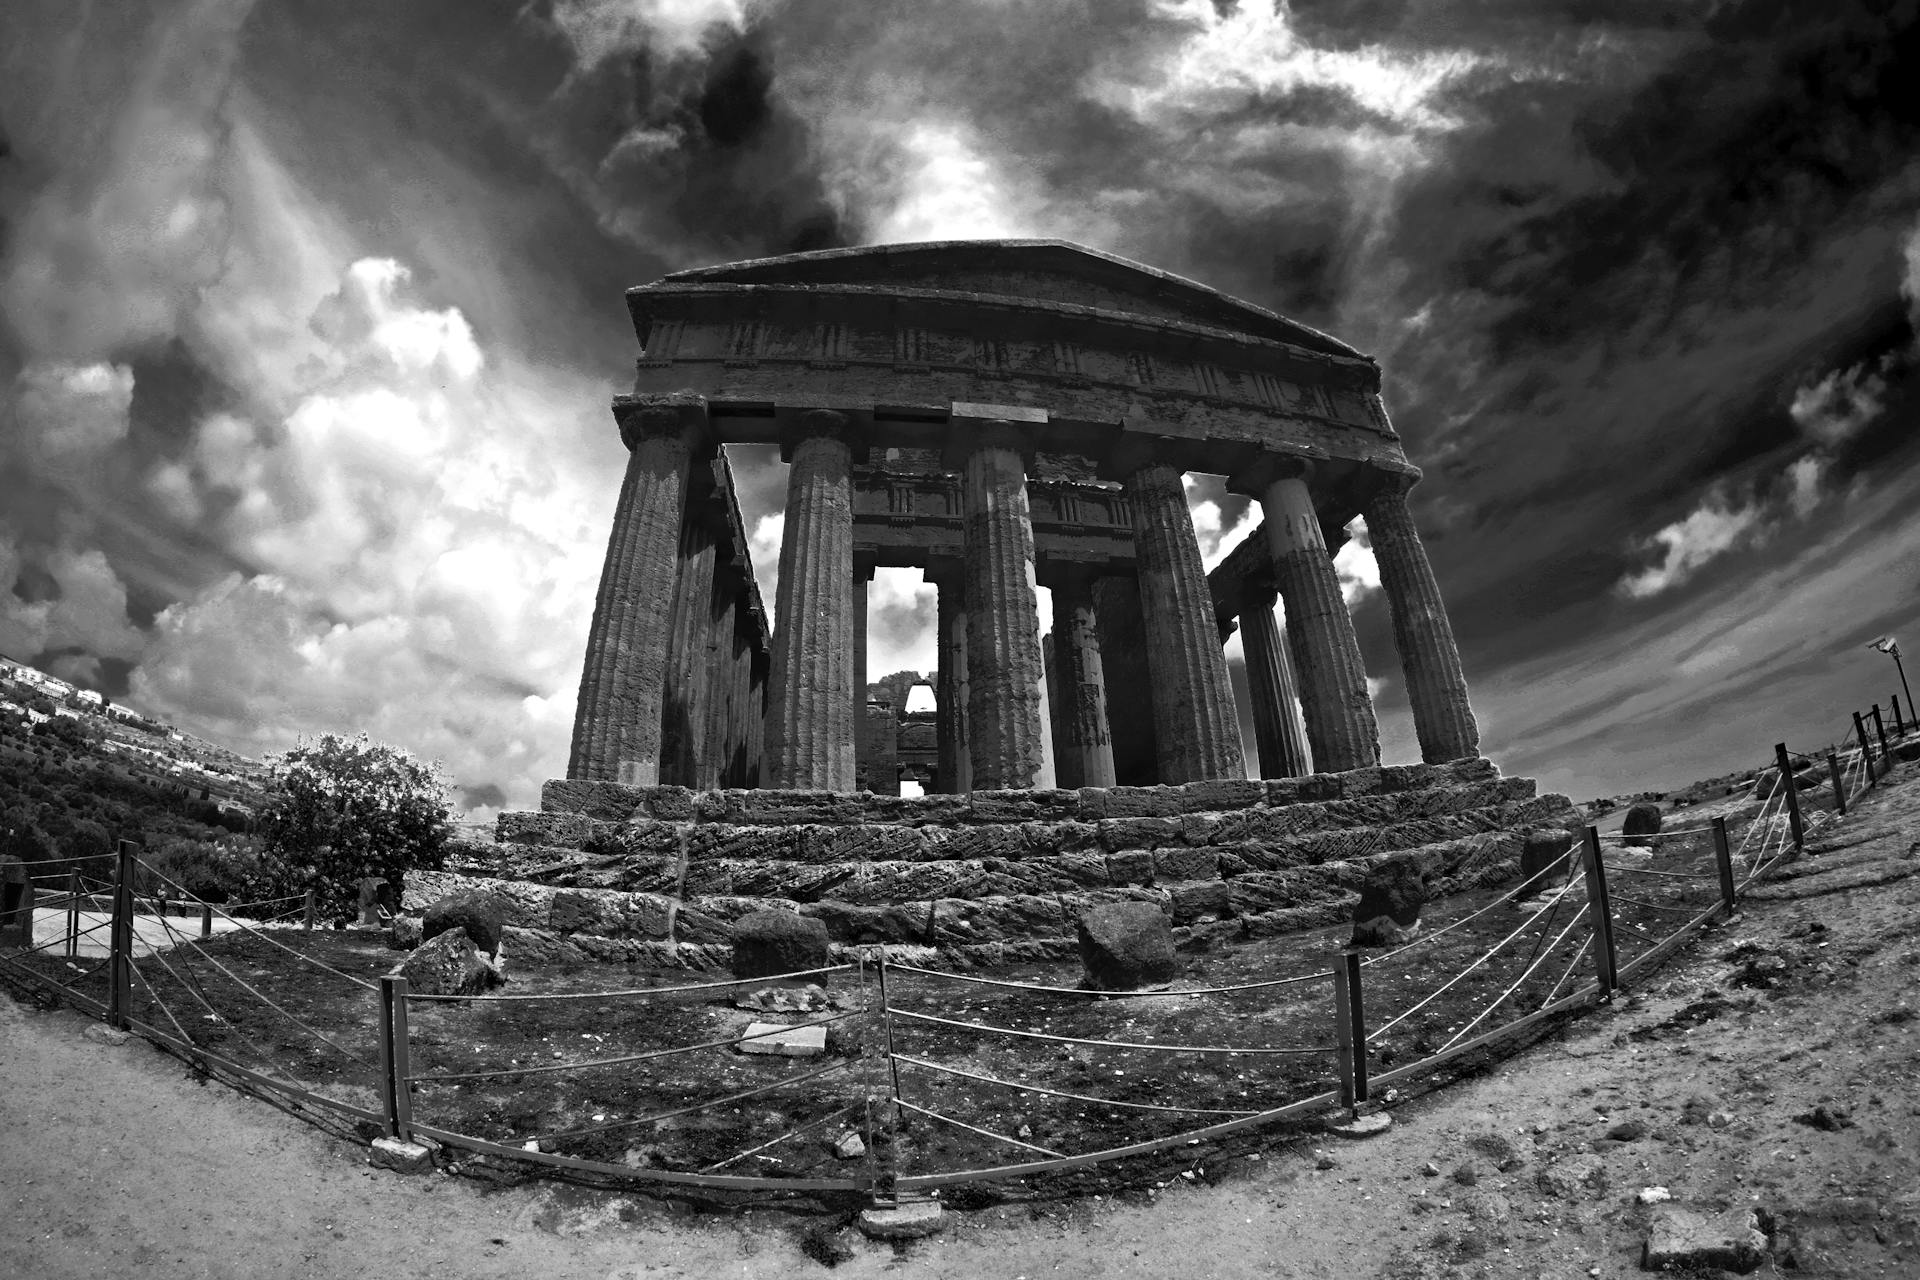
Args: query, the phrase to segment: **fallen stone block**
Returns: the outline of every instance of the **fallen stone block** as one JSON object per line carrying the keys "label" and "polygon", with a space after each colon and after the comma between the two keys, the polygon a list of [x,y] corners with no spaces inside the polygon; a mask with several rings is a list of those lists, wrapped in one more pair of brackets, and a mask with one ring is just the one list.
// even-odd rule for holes
{"label": "fallen stone block", "polygon": [[780,1024],[755,1022],[749,1024],[744,1035],[752,1038],[743,1040],[735,1046],[738,1051],[746,1054],[793,1057],[813,1057],[824,1056],[826,1052],[826,1027],[817,1025],[784,1027]]}
{"label": "fallen stone block", "polygon": [[1756,1269],[1765,1261],[1770,1243],[1760,1228],[1758,1216],[1752,1208],[1736,1208],[1713,1218],[1664,1203],[1654,1208],[1643,1253],[1642,1266],[1644,1270],[1673,1270],[1719,1268],[1745,1274]]}
{"label": "fallen stone block", "polygon": [[931,1235],[943,1228],[943,1208],[937,1201],[904,1202],[898,1206],[863,1210],[857,1221],[860,1231],[870,1238],[888,1241],[921,1239]]}
{"label": "fallen stone block", "polygon": [[432,1149],[423,1144],[387,1137],[379,1137],[371,1144],[369,1160],[375,1166],[406,1174],[417,1174],[430,1172],[433,1166]]}

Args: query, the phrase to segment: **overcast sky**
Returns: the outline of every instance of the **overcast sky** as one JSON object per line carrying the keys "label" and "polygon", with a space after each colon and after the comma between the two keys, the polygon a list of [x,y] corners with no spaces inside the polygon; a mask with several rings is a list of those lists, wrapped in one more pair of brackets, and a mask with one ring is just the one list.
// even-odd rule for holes
{"label": "overcast sky", "polygon": [[[1293,4],[819,0],[7,0],[0,8],[0,649],[249,754],[284,748],[302,734],[362,730],[444,761],[468,804],[526,806],[564,765],[585,634],[623,457],[607,406],[636,353],[621,290],[679,268],[800,249],[930,238],[1060,236],[1180,273],[1332,332],[1382,360],[1389,410],[1426,477],[1414,505],[1455,623],[1488,754],[1577,798],[1682,781],[1839,736],[1847,712],[1897,691],[1891,662],[1862,645],[1920,619],[1920,130],[1901,81],[1920,60],[1914,4],[1747,0],[1299,0]],[[1386,612],[1360,539],[1342,558],[1392,761],[1416,758]],[[874,592],[871,673],[931,665],[931,596],[908,573],[884,573]],[[760,580],[772,597],[784,469],[762,451],[738,451]],[[1196,476],[1191,498],[1210,563],[1248,528],[1246,505]]]}

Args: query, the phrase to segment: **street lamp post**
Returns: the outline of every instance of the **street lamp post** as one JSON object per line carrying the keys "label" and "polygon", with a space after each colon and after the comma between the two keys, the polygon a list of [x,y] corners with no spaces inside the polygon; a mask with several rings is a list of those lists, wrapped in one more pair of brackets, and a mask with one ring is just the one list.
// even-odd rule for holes
{"label": "street lamp post", "polygon": [[1889,635],[1878,638],[1867,646],[1893,657],[1902,686],[1909,715],[1920,724],[1920,707],[1916,707],[1904,670],[1898,643],[1895,637]]}

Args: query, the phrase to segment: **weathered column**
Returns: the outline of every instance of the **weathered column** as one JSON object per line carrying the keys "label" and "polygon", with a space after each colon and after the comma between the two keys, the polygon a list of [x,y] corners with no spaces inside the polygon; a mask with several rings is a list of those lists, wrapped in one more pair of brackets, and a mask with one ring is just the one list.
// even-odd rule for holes
{"label": "weathered column", "polygon": [[771,785],[767,759],[766,730],[769,701],[768,696],[771,662],[769,641],[769,653],[750,653],[749,689],[745,729],[747,737],[746,776],[741,785],[747,788],[765,788]]}
{"label": "weathered column", "polygon": [[963,457],[967,622],[968,722],[972,789],[1032,788],[1039,780],[1044,762],[1042,715],[1044,669],[1040,646],[1032,529],[1025,485],[1028,443],[1012,420],[964,417],[955,414],[955,452]]}
{"label": "weathered column", "polygon": [[1062,566],[1052,575],[1053,641],[1057,680],[1050,688],[1055,726],[1054,750],[1057,784],[1062,787],[1110,787],[1115,785],[1115,768],[1111,734],[1108,723],[1106,682],[1090,577],[1080,566]]}
{"label": "weathered column", "polygon": [[1304,734],[1298,718],[1296,685],[1281,630],[1273,612],[1277,597],[1273,589],[1249,590],[1243,599],[1240,620],[1249,681],[1261,778],[1300,777],[1312,772]]}
{"label": "weathered column", "polygon": [[673,597],[689,469],[695,453],[708,448],[706,401],[699,396],[679,395],[616,398],[613,410],[630,453],[590,629],[568,767],[568,778],[654,785],[659,779],[663,689],[671,630],[671,612],[660,605]]}
{"label": "weathered column", "polygon": [[938,663],[935,683],[937,764],[941,792],[961,795],[971,790],[971,768],[966,720],[967,698],[967,635],[963,565],[946,560],[928,568],[924,577],[936,584],[938,596]]}
{"label": "weathered column", "polygon": [[837,412],[818,410],[805,413],[797,438],[781,450],[790,463],[768,698],[766,750],[773,788],[852,791],[855,781],[855,723],[853,712],[851,448],[849,419]]}
{"label": "weathered column", "polygon": [[732,759],[737,676],[736,637],[740,563],[731,559],[717,565],[711,594],[707,652],[703,676],[707,691],[706,729],[692,785],[703,790],[721,786]]}
{"label": "weathered column", "polygon": [[717,540],[703,500],[693,503],[684,518],[679,555],[679,571],[671,603],[669,652],[662,701],[660,782],[699,787],[699,768],[705,749],[709,700],[708,671]]}
{"label": "weathered column", "polygon": [[1131,471],[1123,483],[1132,516],[1141,601],[1147,634],[1147,651],[1160,781],[1171,783],[1244,776],[1237,715],[1201,555],[1186,501],[1181,470],[1162,463],[1150,462]]}
{"label": "weathered column", "polygon": [[1102,651],[1102,662],[1108,693],[1106,708],[1116,780],[1119,785],[1150,785],[1158,781],[1155,731],[1150,698],[1140,695],[1151,683],[1145,652],[1146,634],[1136,582],[1132,577],[1111,574],[1095,579],[1092,590]]}
{"label": "weathered column", "polygon": [[1286,632],[1300,687],[1302,709],[1314,767],[1325,773],[1375,766],[1380,760],[1377,727],[1357,639],[1307,486],[1298,470],[1283,462],[1271,464],[1252,483],[1262,503],[1275,577],[1288,615]]}
{"label": "weathered column", "polygon": [[1396,475],[1386,478],[1362,510],[1389,606],[1423,760],[1432,763],[1478,755],[1478,733],[1454,636],[1432,569],[1407,506],[1406,495],[1415,477]]}
{"label": "weathered column", "polygon": [[865,730],[868,714],[867,612],[868,588],[876,566],[869,557],[855,557],[851,580],[853,660],[854,665],[852,714],[856,728],[856,744],[855,765],[856,789],[872,790],[867,773],[867,760],[870,753],[870,736]]}

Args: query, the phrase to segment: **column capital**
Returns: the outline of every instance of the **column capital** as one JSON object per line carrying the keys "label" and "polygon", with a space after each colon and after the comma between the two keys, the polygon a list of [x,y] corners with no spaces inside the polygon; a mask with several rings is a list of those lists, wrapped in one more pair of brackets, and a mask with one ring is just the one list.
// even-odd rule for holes
{"label": "column capital", "polygon": [[1033,428],[1045,426],[1049,421],[1048,411],[1032,406],[950,402],[949,428],[942,452],[941,466],[956,471],[964,469],[967,457],[981,448],[1006,449],[1019,455],[1024,468],[1031,469],[1034,462]]}
{"label": "column capital", "polygon": [[1366,495],[1366,502],[1388,495],[1398,495],[1404,497],[1423,477],[1422,469],[1409,463],[1375,462],[1364,468],[1361,488]]}
{"label": "column capital", "polygon": [[815,407],[790,416],[783,415],[780,424],[780,457],[783,462],[791,462],[795,448],[805,439],[824,438],[840,441],[848,446],[852,463],[866,463],[871,425],[841,410]]}
{"label": "column capital", "polygon": [[965,561],[958,557],[932,556],[923,568],[923,580],[941,587],[964,587],[965,573]]}
{"label": "column capital", "polygon": [[1313,475],[1317,464],[1328,459],[1329,454],[1311,446],[1298,446],[1287,451],[1264,450],[1227,477],[1228,492],[1261,499],[1273,483],[1285,479],[1309,480]]}
{"label": "column capital", "polygon": [[630,450],[646,439],[676,436],[699,438],[707,436],[710,428],[707,399],[690,391],[643,395],[619,395],[613,398],[612,407],[623,441]]}
{"label": "column capital", "polygon": [[1036,583],[1049,589],[1062,584],[1080,584],[1090,586],[1095,578],[1116,571],[1106,561],[1097,562],[1041,553],[1036,553]]}

